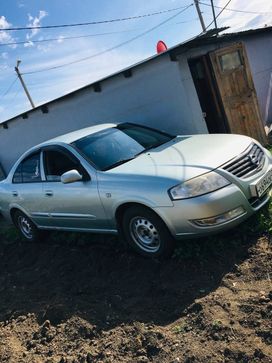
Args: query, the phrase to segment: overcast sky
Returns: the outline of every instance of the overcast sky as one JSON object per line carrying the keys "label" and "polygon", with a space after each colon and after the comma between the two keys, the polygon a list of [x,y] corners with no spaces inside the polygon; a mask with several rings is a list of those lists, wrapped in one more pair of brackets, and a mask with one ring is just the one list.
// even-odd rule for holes
{"label": "overcast sky", "polygon": [[[22,73],[37,72],[23,75],[25,81],[35,104],[38,105],[53,99],[124,68],[155,54],[157,41],[162,40],[170,47],[182,42],[200,33],[201,28],[192,0],[117,0],[113,1],[105,0],[11,0],[0,2],[0,52],[0,122],[31,108],[20,83],[16,77],[14,69],[17,59],[21,60],[20,69]],[[271,25],[272,11],[272,2],[267,0],[232,0],[225,11],[220,15],[217,21],[219,26],[230,26],[232,31],[237,31]],[[37,29],[17,31],[9,31],[4,29],[14,27],[27,27],[70,24],[101,21],[152,14],[158,12],[163,13],[155,15],[142,17],[135,19],[83,26],[48,29]],[[209,0],[201,0],[208,5],[200,5],[206,25],[210,24],[212,20],[212,14]],[[214,0],[214,4],[219,7],[224,7],[228,0]],[[248,11],[252,13],[232,11],[227,9]],[[221,10],[216,7],[216,14]],[[6,45],[6,43],[23,43]],[[48,39],[55,39],[50,41],[43,41]],[[88,58],[82,62],[78,60]],[[57,69],[46,70],[52,67]]]}

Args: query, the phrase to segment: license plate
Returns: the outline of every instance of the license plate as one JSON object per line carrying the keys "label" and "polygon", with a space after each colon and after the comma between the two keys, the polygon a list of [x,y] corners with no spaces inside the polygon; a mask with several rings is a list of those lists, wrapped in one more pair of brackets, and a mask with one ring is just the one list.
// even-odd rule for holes
{"label": "license plate", "polygon": [[256,189],[257,196],[260,197],[264,194],[271,185],[272,183],[272,168],[256,185],[255,187]]}

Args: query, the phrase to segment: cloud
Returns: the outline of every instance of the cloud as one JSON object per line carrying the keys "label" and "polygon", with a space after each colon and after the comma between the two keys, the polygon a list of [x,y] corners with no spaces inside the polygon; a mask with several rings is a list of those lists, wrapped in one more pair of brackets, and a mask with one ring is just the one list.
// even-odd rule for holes
{"label": "cloud", "polygon": [[[0,33],[0,43],[8,43],[13,42],[15,41],[13,37],[12,37],[8,31],[5,31],[1,30]],[[13,25],[7,21],[5,17],[6,16],[0,16],[0,29],[4,29],[9,28]],[[11,48],[16,48],[16,45],[12,45]]]}
{"label": "cloud", "polygon": [[[40,27],[41,25],[41,20],[49,14],[46,11],[42,10],[40,10],[38,16],[34,17],[30,14],[28,14],[28,19],[29,23],[26,25],[29,27]],[[38,33],[39,33],[40,29],[31,29],[31,32],[26,34],[26,40],[30,40],[31,39]]]}
{"label": "cloud", "polygon": [[[272,3],[265,0],[233,0],[226,10],[223,11],[218,20],[219,20],[220,26],[229,26],[231,27],[229,31],[240,31],[252,28],[256,28],[264,26],[267,24],[271,24]],[[217,5],[221,7],[225,7],[225,0],[219,0]],[[236,12],[227,10],[228,9],[235,9],[245,11],[244,13],[240,12]],[[217,13],[221,10],[217,9]],[[247,10],[250,13],[246,13]]]}
{"label": "cloud", "polygon": [[60,35],[57,40],[58,43],[62,43],[64,39],[65,38],[61,35]]}
{"label": "cloud", "polygon": [[[107,47],[100,43],[100,40],[92,39],[79,39],[75,42],[72,42],[72,47],[70,42],[63,41],[60,46],[56,47],[53,43],[52,47],[46,56],[41,57],[38,52],[32,53],[32,55],[28,57],[28,64],[25,64],[23,72],[31,72],[58,66],[72,62],[72,64],[59,68],[58,73],[62,70],[67,73],[71,67],[81,74],[81,70],[84,65],[93,64],[93,60],[97,63],[94,69],[100,68],[102,62],[107,67],[111,66],[111,62],[109,62],[109,55],[111,58],[113,54],[121,54],[118,58],[119,63],[121,63],[123,67],[134,62],[132,60],[139,61],[137,49],[132,52],[128,49],[124,48],[120,48],[120,50],[112,51],[99,56],[95,56],[113,45]],[[77,63],[76,60],[87,58],[89,58],[84,61]],[[51,73],[45,72],[40,73],[45,75]],[[121,57],[123,53],[125,56]],[[76,62],[74,65],[73,62]]]}
{"label": "cloud", "polygon": [[34,45],[34,43],[33,42],[29,40],[30,41],[25,42],[23,46],[26,48],[33,47]]}
{"label": "cloud", "polygon": [[[7,72],[5,71],[9,70],[10,67],[5,63],[6,64],[0,64],[0,72]],[[4,76],[0,75],[0,79],[4,78],[2,77]]]}
{"label": "cloud", "polygon": [[0,58],[5,59],[5,60],[8,59],[8,53],[6,52],[2,52],[0,56]]}
{"label": "cloud", "polygon": [[9,23],[4,16],[1,16],[0,19],[0,28],[2,29],[9,28],[12,24]]}

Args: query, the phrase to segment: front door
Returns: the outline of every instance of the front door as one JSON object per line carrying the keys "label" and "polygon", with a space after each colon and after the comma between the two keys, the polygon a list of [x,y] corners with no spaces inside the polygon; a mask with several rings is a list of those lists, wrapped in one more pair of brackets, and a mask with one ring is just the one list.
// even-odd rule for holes
{"label": "front door", "polygon": [[[42,184],[42,191],[43,195],[41,203],[41,215],[43,218],[43,227],[71,230],[97,230],[108,229],[108,224],[104,209],[102,205],[98,191],[96,177],[95,173],[90,177],[77,158],[69,152],[63,148],[54,146],[43,149],[43,161],[45,180]],[[61,183],[61,175],[65,172],[73,169],[78,170],[83,176],[83,180],[67,184]]]}
{"label": "front door", "polygon": [[263,144],[267,144],[266,136],[264,130],[264,126],[261,119],[255,90],[245,49],[242,43],[238,43],[232,46],[214,51],[209,54],[221,98],[231,133],[243,134],[255,138]]}

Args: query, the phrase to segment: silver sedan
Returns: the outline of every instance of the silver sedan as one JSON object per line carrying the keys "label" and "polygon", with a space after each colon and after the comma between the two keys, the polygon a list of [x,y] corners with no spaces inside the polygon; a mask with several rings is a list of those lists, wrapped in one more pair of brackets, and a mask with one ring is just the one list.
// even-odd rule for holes
{"label": "silver sedan", "polygon": [[174,136],[149,128],[133,124],[104,124],[76,131],[56,138],[30,149],[16,162],[6,179],[0,183],[0,211],[6,219],[13,222],[25,239],[33,241],[39,238],[43,230],[85,231],[92,232],[119,233],[131,247],[145,256],[156,257],[168,256],[172,253],[176,239],[200,236],[222,231],[235,226],[250,216],[269,201],[269,190],[272,183],[272,160],[269,152],[253,139],[242,135],[214,134],[187,136]]}

